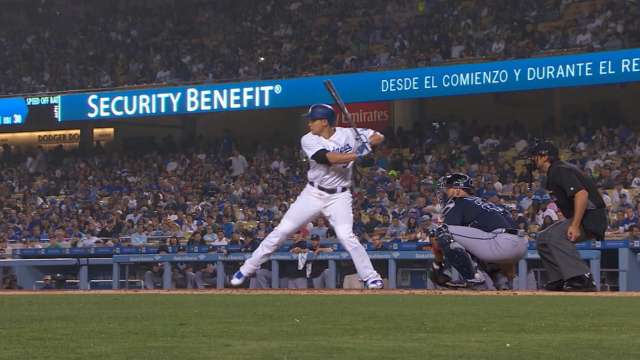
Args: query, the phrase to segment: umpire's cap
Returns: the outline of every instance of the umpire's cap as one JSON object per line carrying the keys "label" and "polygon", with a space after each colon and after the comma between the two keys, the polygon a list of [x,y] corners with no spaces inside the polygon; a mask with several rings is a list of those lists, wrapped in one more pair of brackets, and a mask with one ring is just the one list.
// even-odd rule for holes
{"label": "umpire's cap", "polygon": [[540,140],[534,142],[528,150],[528,157],[539,156],[549,156],[550,158],[557,159],[559,155],[558,149],[551,141],[545,140]]}
{"label": "umpire's cap", "polygon": [[466,191],[471,194],[472,194],[474,190],[473,185],[473,181],[470,176],[460,173],[453,173],[442,177],[439,181],[439,186],[442,188],[460,188]]}
{"label": "umpire's cap", "polygon": [[326,119],[330,126],[334,126],[335,122],[336,116],[334,109],[329,105],[325,104],[313,104],[309,109],[307,113],[303,115],[303,118],[309,121],[312,120]]}

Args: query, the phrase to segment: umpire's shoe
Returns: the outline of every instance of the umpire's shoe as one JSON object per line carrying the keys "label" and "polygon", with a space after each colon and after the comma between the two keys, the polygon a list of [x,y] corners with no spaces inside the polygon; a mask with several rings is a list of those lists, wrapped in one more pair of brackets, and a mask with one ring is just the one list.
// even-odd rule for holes
{"label": "umpire's shoe", "polygon": [[563,290],[569,292],[593,292],[598,291],[594,281],[593,277],[591,273],[586,274],[577,276],[569,279],[565,281],[564,285]]}
{"label": "umpire's shoe", "polygon": [[563,291],[564,289],[565,281],[562,279],[558,280],[549,282],[544,285],[544,290],[551,291]]}

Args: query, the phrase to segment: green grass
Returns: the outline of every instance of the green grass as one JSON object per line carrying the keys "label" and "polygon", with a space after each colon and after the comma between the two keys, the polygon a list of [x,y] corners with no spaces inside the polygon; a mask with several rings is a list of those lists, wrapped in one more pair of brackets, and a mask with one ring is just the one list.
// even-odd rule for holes
{"label": "green grass", "polygon": [[74,295],[0,296],[0,359],[139,359],[148,360],[171,359],[501,359],[617,359],[640,359],[640,301],[636,298],[521,296],[506,297],[478,296],[358,295],[350,296],[244,295],[184,295]]}

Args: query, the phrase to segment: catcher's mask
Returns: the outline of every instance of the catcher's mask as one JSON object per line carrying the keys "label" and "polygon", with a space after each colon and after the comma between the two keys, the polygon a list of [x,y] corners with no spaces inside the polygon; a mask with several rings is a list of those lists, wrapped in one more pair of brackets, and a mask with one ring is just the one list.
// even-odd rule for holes
{"label": "catcher's mask", "polygon": [[449,174],[440,178],[438,182],[438,190],[437,194],[439,199],[444,206],[448,202],[447,189],[452,188],[457,188],[462,189],[470,195],[474,193],[473,180],[468,175],[460,173],[452,173],[454,174]]}

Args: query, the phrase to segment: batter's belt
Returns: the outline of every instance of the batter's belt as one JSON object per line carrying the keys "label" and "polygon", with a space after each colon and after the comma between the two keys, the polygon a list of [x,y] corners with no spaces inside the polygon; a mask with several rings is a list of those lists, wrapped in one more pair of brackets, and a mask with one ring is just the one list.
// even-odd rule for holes
{"label": "batter's belt", "polygon": [[329,194],[333,194],[345,192],[349,190],[349,187],[348,187],[326,188],[316,184],[312,181],[307,182],[313,187],[324,192]]}

